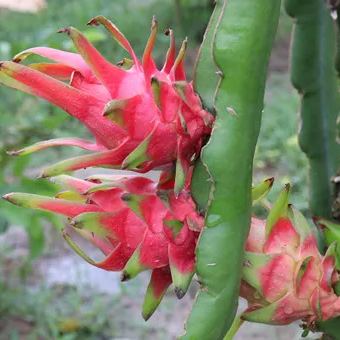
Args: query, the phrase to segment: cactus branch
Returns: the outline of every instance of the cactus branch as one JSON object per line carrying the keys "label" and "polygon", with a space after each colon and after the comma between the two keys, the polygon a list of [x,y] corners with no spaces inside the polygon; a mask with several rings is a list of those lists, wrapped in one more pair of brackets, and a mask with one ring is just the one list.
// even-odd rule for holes
{"label": "cactus branch", "polygon": [[222,339],[233,322],[237,308],[244,244],[250,223],[252,168],[254,152],[260,127],[265,83],[268,63],[280,11],[280,0],[262,0],[254,2],[253,0],[229,0],[221,2],[226,6],[216,31],[213,50],[215,61],[220,70],[221,78],[215,97],[216,120],[211,138],[203,150],[201,158],[211,177],[212,182],[206,218],[206,227],[202,233],[196,252],[198,277],[201,283],[201,289],[187,323],[186,332],[182,339]]}
{"label": "cactus branch", "polygon": [[312,213],[317,216],[330,217],[334,191],[331,179],[337,172],[340,159],[340,148],[336,141],[337,129],[336,124],[339,111],[339,102],[336,73],[334,66],[335,60],[335,28],[329,10],[324,0],[286,0],[286,12],[295,19],[295,27],[293,36],[291,73],[292,83],[301,95],[301,128],[299,136],[299,143],[309,160],[310,192],[310,204]]}

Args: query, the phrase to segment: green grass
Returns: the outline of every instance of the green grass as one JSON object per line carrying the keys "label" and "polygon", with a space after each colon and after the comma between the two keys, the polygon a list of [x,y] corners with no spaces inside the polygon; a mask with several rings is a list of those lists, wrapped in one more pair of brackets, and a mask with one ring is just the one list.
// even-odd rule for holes
{"label": "green grass", "polygon": [[118,297],[97,294],[93,295],[82,293],[82,295],[76,287],[66,286],[55,286],[51,289],[43,286],[35,289],[30,289],[23,285],[14,288],[0,284],[0,289],[7,294],[0,294],[0,319],[1,339],[20,339],[26,336],[30,339],[91,339],[95,338],[108,339],[115,335],[115,324],[109,320],[115,315],[114,310],[117,306]]}
{"label": "green grass", "polygon": [[121,291],[113,295],[98,292],[93,286],[87,286],[83,284],[76,286],[65,284],[55,284],[47,287],[41,279],[45,276],[43,272],[35,270],[23,274],[22,269],[8,262],[10,249],[0,249],[0,340],[9,339],[43,339],[78,340],[127,338],[128,339],[170,339],[170,332],[167,328],[168,323],[176,325],[179,330],[182,326],[182,318],[173,313],[175,308],[188,309],[188,304],[182,301],[178,301],[172,291],[165,297],[158,311],[147,324],[141,317],[141,307],[143,300],[144,291],[147,285],[147,272],[130,282],[122,284]]}

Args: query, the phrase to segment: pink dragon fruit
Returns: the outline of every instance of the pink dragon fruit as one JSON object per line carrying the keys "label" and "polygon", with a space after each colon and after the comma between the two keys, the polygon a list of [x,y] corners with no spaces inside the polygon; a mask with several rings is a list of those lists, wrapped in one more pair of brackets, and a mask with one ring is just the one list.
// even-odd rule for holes
{"label": "pink dragon fruit", "polygon": [[[180,298],[185,295],[195,271],[195,250],[199,235],[204,225],[204,219],[197,211],[196,205],[190,194],[188,183],[179,195],[174,192],[174,181],[160,179],[158,183],[144,177],[132,176],[127,177],[111,175],[101,175],[91,176],[85,180],[78,179],[67,175],[58,175],[50,180],[64,189],[53,198],[31,194],[21,193],[6,194],[3,198],[14,204],[25,207],[53,212],[67,216],[70,220],[69,226],[63,230],[63,236],[70,246],[84,259],[89,263],[99,268],[110,271],[122,271],[122,281],[133,278],[142,271],[151,270],[152,272],[143,307],[143,316],[147,320],[156,309],[169,286],[173,283],[176,295]],[[104,255],[104,260],[96,261],[89,257],[75,242],[70,231],[74,231],[89,241],[101,250]],[[270,188],[274,179],[268,179],[253,188],[253,200],[259,200]]]}
{"label": "pink dragon fruit", "polygon": [[[41,175],[45,177],[55,176],[64,172],[94,166],[129,169],[141,172],[156,168],[176,168],[176,192],[180,191],[184,184],[191,163],[198,155],[205,138],[210,134],[213,116],[203,109],[199,97],[194,93],[192,84],[186,80],[183,63],[187,41],[184,41],[176,58],[175,42],[172,30],[168,30],[170,45],[163,68],[157,70],[152,54],[157,32],[157,22],[153,19],[150,36],[141,61],[136,56],[129,42],[113,23],[102,16],[98,16],[89,21],[89,25],[102,25],[111,33],[113,37],[130,55],[132,60],[115,66],[106,60],[86,38],[83,34],[74,28],[70,27],[60,31],[67,33],[73,41],[79,53],[73,53],[46,47],[35,47],[22,52],[9,61],[0,62],[0,82],[6,85],[45,99],[61,108],[84,123],[96,139],[96,143],[78,138],[55,139],[38,143],[11,153],[16,155],[29,153],[52,146],[69,145],[78,147],[94,152],[90,154],[65,160],[46,168]],[[38,63],[25,66],[19,63],[31,54],[41,56],[55,63]]]}
{"label": "pink dragon fruit", "polygon": [[[119,178],[119,176],[92,176],[86,180],[82,180],[65,175],[60,175],[51,179],[66,189],[52,198],[32,194],[16,193],[8,194],[3,197],[12,203],[26,207],[54,212],[67,216],[70,220],[70,227],[63,230],[63,236],[72,248],[89,263],[100,268],[111,271],[122,271],[122,281],[132,278],[144,270],[152,270],[151,278],[145,299],[143,310],[143,315],[145,319],[149,318],[157,307],[170,284],[174,284],[178,298],[184,297],[195,271],[195,249],[197,240],[205,219],[196,212],[196,207],[187,190],[183,190],[178,196],[171,190],[167,190],[153,181],[143,177],[135,177]],[[69,229],[73,229],[100,249],[105,255],[104,260],[97,262],[86,255],[72,239]]]}
{"label": "pink dragon fruit", "polygon": [[288,204],[289,186],[287,185],[272,208],[266,221],[253,217],[249,235],[246,245],[246,252],[243,271],[243,281],[240,294],[247,299],[249,304],[248,310],[243,313],[242,318],[249,321],[282,325],[301,319],[306,322],[308,328],[312,328],[316,321],[329,319],[340,315],[340,298],[336,295],[334,288],[339,279],[336,257],[336,243],[331,244],[325,255],[319,253],[316,237],[308,223],[301,213]]}

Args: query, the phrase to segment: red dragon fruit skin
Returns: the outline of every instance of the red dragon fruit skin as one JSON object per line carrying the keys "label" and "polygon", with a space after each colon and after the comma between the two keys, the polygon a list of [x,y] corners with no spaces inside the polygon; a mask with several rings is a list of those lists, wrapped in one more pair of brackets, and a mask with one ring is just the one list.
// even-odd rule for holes
{"label": "red dragon fruit skin", "polygon": [[[153,19],[150,37],[146,45],[142,60],[138,59],[128,41],[115,25],[101,15],[90,20],[89,25],[102,25],[110,32],[112,36],[131,56],[130,68],[112,64],[103,57],[81,32],[72,27],[61,30],[67,34],[73,41],[78,53],[73,53],[46,47],[37,47],[21,52],[10,61],[0,62],[0,83],[42,98],[61,108],[85,124],[95,138],[95,143],[77,138],[58,139],[42,142],[11,153],[17,155],[26,154],[52,146],[71,145],[95,152],[60,162],[45,169],[42,175],[46,177],[58,175],[64,172],[92,166],[100,166],[129,169],[141,172],[156,168],[171,166],[177,161],[178,191],[183,187],[186,175],[193,159],[198,155],[205,138],[210,134],[213,116],[203,109],[199,98],[193,91],[192,83],[186,80],[183,63],[187,41],[184,41],[176,58],[175,53],[175,44],[173,32],[169,29],[170,45],[163,68],[157,70],[152,54],[157,32],[157,22]],[[31,55],[38,55],[52,61],[26,65],[19,63]]]}
{"label": "red dragon fruit skin", "polygon": [[[122,271],[122,281],[133,278],[143,270],[152,270],[150,283],[148,287],[143,310],[143,318],[149,318],[157,307],[170,284],[174,284],[176,294],[180,299],[185,295],[195,271],[195,249],[199,234],[203,227],[204,219],[196,211],[196,206],[186,189],[177,196],[173,190],[161,190],[155,182],[143,177],[124,177],[111,175],[90,177],[86,180],[82,180],[66,175],[60,175],[50,179],[65,189],[53,198],[31,194],[17,193],[8,194],[3,197],[12,203],[22,206],[53,212],[67,216],[70,220],[70,226],[64,229],[63,234],[64,238],[75,251],[89,263],[105,270],[114,271]],[[70,228],[91,242],[103,252],[105,258],[100,261],[95,261],[85,254],[73,240],[70,232]]]}
{"label": "red dragon fruit skin", "polygon": [[333,288],[335,283],[339,281],[336,265],[336,259],[335,242],[330,246],[324,256],[318,250],[316,237],[308,223],[301,213],[288,204],[289,185],[287,186],[274,205],[266,221],[253,218],[248,239],[246,245],[246,252],[243,271],[243,282],[241,288],[241,295],[248,300],[249,308],[243,313],[242,318],[249,321],[281,325],[288,324],[294,321],[302,319],[311,328],[316,321],[329,319],[340,315],[340,298],[335,293]]}

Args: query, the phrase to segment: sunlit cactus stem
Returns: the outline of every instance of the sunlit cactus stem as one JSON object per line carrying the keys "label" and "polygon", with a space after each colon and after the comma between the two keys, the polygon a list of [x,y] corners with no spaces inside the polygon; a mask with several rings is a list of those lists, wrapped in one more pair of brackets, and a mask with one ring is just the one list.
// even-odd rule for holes
{"label": "sunlit cactus stem", "polygon": [[295,21],[292,50],[291,73],[292,83],[301,95],[301,127],[299,137],[299,142],[309,161],[310,173],[310,203],[312,214],[326,217],[330,217],[334,191],[331,179],[337,172],[340,162],[340,147],[336,140],[337,129],[336,125],[339,112],[339,102],[335,64],[336,45],[335,28],[329,8],[324,0],[285,0],[287,12]]}

